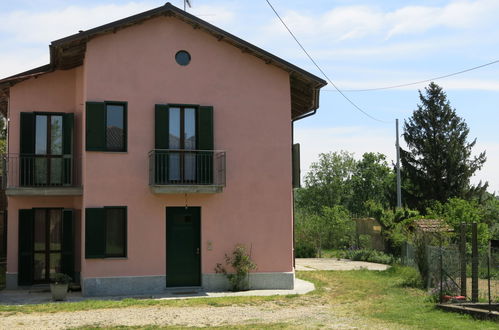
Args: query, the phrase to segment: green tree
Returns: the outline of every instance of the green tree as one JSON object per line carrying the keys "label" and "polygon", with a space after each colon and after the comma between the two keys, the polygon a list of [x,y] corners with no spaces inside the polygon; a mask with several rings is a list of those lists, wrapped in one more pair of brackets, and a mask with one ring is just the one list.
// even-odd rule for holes
{"label": "green tree", "polygon": [[491,236],[489,228],[484,216],[485,215],[484,210],[476,201],[468,201],[457,198],[451,198],[444,204],[437,202],[431,208],[427,210],[428,217],[442,218],[452,227],[455,238],[457,239],[460,234],[460,224],[465,223],[469,225],[467,232],[467,244],[471,250],[471,225],[473,222],[477,222],[478,240],[479,246],[486,247]]}
{"label": "green tree", "polygon": [[407,151],[401,150],[402,172],[406,183],[404,187],[405,198],[409,206],[424,209],[427,201],[435,200],[444,203],[451,197],[470,198],[472,194],[480,194],[487,189],[488,184],[473,186],[469,183],[472,175],[482,167],[486,159],[484,151],[475,157],[471,157],[472,149],[477,141],[468,142],[469,128],[463,119],[457,115],[455,109],[452,109],[442,88],[431,82],[425,90],[425,95],[419,91],[420,103],[410,119],[404,122],[404,131],[403,136],[408,147]]}
{"label": "green tree", "polygon": [[347,207],[350,203],[352,196],[352,184],[351,179],[355,170],[356,162],[352,154],[345,151],[338,152],[320,153],[318,162],[312,163],[310,170],[305,177],[305,188],[298,189],[296,193],[296,205],[298,209],[305,210],[310,213],[320,214],[325,206],[332,207],[336,205],[342,205]]}
{"label": "green tree", "polygon": [[295,218],[295,235],[297,254],[307,254],[306,251],[312,248],[315,256],[321,257],[323,248],[333,248],[337,249],[350,247],[355,237],[355,223],[351,220],[348,210],[342,206],[337,205],[332,207],[323,207],[321,214],[298,211]]}
{"label": "green tree", "polygon": [[390,202],[393,197],[395,189],[394,174],[386,161],[386,156],[380,153],[370,153],[364,153],[362,158],[356,165],[352,179],[352,186],[353,194],[350,207],[351,212],[358,215],[366,215],[367,210],[366,203],[368,201],[379,203],[386,208],[390,206]]}

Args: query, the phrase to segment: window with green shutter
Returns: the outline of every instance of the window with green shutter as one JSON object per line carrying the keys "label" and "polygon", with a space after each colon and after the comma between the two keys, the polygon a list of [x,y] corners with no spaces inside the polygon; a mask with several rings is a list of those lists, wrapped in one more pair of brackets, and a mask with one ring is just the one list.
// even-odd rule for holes
{"label": "window with green shutter", "polygon": [[72,172],[73,168],[73,163],[72,158],[74,143],[73,129],[74,125],[74,113],[38,112],[24,112],[20,114],[21,123],[20,128],[20,152],[19,161],[20,173],[19,177],[21,186],[45,186],[72,185],[74,177]]}
{"label": "window with green shutter", "polygon": [[100,208],[86,208],[85,217],[85,258],[99,258],[122,257],[126,257],[127,253],[127,209],[123,206],[108,206]]}
{"label": "window with green shutter", "polygon": [[213,136],[213,107],[187,104],[167,104],[155,106],[155,135],[154,184],[211,184],[213,180],[213,151],[214,147]]}
{"label": "window with green shutter", "polygon": [[127,102],[105,101],[107,102],[86,102],[86,151],[108,151],[123,152],[127,151]]}

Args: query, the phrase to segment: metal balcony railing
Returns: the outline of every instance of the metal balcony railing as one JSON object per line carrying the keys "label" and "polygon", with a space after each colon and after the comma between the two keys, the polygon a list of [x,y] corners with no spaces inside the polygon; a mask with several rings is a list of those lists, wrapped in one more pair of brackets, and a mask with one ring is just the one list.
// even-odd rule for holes
{"label": "metal balcony railing", "polygon": [[71,155],[49,155],[27,154],[9,154],[3,156],[2,163],[2,172],[4,188],[40,187],[40,188],[51,187],[77,187],[81,186],[81,160]]}
{"label": "metal balcony railing", "polygon": [[149,184],[154,186],[163,185],[177,185],[181,186],[198,185],[211,185],[224,187],[226,178],[226,155],[225,151],[206,150],[189,150],[167,149],[156,149],[149,152]]}

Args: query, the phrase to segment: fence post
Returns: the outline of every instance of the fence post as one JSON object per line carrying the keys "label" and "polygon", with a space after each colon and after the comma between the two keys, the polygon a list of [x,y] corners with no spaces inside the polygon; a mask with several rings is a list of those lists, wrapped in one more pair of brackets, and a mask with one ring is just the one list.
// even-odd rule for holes
{"label": "fence post", "polygon": [[460,291],[461,289],[460,295],[466,297],[467,295],[467,287],[466,254],[466,223],[462,222],[460,226],[460,242],[459,246],[460,258]]}
{"label": "fence post", "polygon": [[492,312],[491,307],[491,293],[490,268],[491,250],[491,243],[489,240],[487,255],[487,270],[488,288],[488,298],[489,308],[489,312]]}
{"label": "fence post", "polygon": [[440,260],[440,300],[439,302],[442,303],[443,301],[443,264],[442,245],[442,238],[440,234],[439,244]]}
{"label": "fence post", "polygon": [[477,223],[473,221],[472,226],[472,302],[478,302],[478,250],[477,227]]}

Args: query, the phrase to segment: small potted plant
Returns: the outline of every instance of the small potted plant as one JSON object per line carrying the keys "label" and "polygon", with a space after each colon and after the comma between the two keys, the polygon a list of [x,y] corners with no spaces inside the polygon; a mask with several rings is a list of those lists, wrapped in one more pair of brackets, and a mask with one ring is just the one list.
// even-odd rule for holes
{"label": "small potted plant", "polygon": [[60,273],[54,273],[51,277],[51,282],[50,286],[53,300],[58,301],[65,300],[67,295],[68,288],[71,281],[71,277],[66,274]]}

